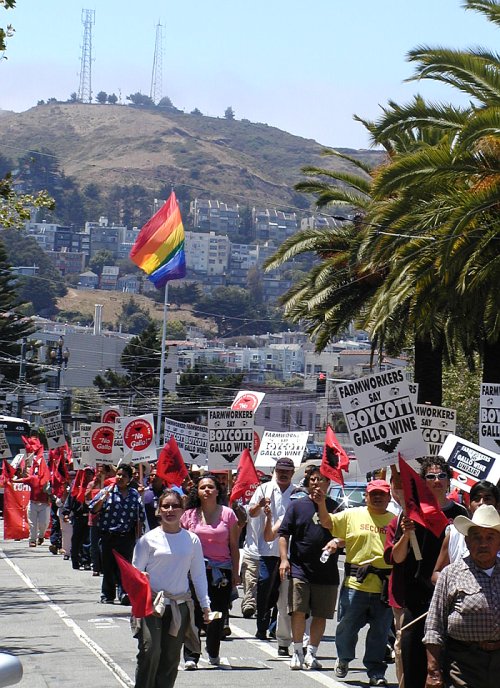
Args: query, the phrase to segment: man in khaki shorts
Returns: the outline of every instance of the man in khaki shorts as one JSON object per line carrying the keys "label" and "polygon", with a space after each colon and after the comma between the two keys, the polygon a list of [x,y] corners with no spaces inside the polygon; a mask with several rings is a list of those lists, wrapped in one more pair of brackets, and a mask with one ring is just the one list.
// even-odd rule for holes
{"label": "man in khaki shorts", "polygon": [[[335,501],[326,496],[330,480],[322,475],[318,466],[310,472],[305,485],[309,493],[300,499],[293,500],[287,510],[279,528],[280,574],[282,580],[290,576],[289,599],[294,650],[290,664],[291,670],[312,669],[320,669],[321,665],[316,657],[317,650],[325,630],[326,620],[333,618],[335,609],[339,579],[337,563],[337,553],[332,554],[324,563],[320,560],[324,548],[331,538],[329,531],[321,526],[318,516],[318,502],[326,502],[326,508],[331,514],[338,506]],[[305,655],[302,641],[308,615],[311,615],[310,639]]]}

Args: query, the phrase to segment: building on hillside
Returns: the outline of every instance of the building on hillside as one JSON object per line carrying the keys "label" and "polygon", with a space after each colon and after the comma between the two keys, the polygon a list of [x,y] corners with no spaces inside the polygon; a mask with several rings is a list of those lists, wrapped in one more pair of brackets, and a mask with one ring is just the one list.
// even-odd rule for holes
{"label": "building on hillside", "polygon": [[105,265],[103,267],[99,283],[100,289],[107,290],[117,290],[117,285],[119,273],[119,266],[113,266]]}
{"label": "building on hillside", "polygon": [[305,431],[313,433],[320,423],[320,419],[316,411],[316,395],[301,390],[272,388],[260,388],[256,386],[255,391],[265,391],[266,395],[255,414],[255,426],[261,426],[267,430],[276,432]]}
{"label": "building on hillside", "polygon": [[97,289],[99,285],[99,276],[95,273],[89,270],[79,275],[78,289],[87,290]]}
{"label": "building on hillside", "polygon": [[118,278],[117,283],[117,290],[130,293],[135,294],[139,293],[141,281],[139,276],[136,274],[128,274]]}
{"label": "building on hillside", "polygon": [[190,213],[193,218],[193,227],[201,230],[205,232],[213,232],[224,235],[233,236],[239,232],[240,222],[239,205],[231,206],[218,200],[195,199],[190,205]]}
{"label": "building on hillside", "polygon": [[26,232],[33,237],[44,252],[60,251],[64,249],[71,250],[72,236],[74,231],[72,228],[52,223],[40,222],[27,222],[25,225]]}
{"label": "building on hillside", "polygon": [[198,233],[186,231],[185,236],[185,244],[186,262],[189,269],[201,274],[212,275],[223,275],[227,274],[231,242],[227,236],[216,235],[215,232],[205,233]]}
{"label": "building on hillside", "polygon": [[314,229],[320,229],[333,228],[339,226],[339,222],[331,216],[323,215],[313,215],[301,219],[300,228],[301,230]]}
{"label": "building on hillside", "polygon": [[288,213],[274,209],[259,209],[253,208],[252,215],[255,231],[256,239],[263,242],[271,240],[278,245],[282,243],[296,232],[298,228],[298,223],[296,213]]}
{"label": "building on hillside", "polygon": [[57,269],[60,271],[62,275],[79,274],[83,271],[85,267],[86,255],[82,252],[74,252],[66,250],[54,251],[48,254]]}

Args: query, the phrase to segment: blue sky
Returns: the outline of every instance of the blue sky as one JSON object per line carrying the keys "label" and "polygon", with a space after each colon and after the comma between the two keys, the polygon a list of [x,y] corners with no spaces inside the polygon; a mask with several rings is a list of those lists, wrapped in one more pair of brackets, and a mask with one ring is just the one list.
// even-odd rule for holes
{"label": "blue sky", "polygon": [[480,15],[463,9],[461,0],[356,0],[315,0],[308,2],[293,0],[184,0],[177,2],[150,0],[140,3],[121,0],[19,0],[14,11],[0,10],[0,26],[12,22],[17,33],[8,43],[7,59],[0,62],[0,109],[22,111],[47,98],[67,99],[78,87],[83,26],[81,22],[81,8],[96,9],[93,31],[93,93],[103,90],[124,97],[139,90],[149,95],[156,26],[159,19],[165,27],[163,74],[163,91],[177,107],[190,111],[196,106],[205,114],[220,117],[231,104],[237,117],[266,123],[330,146],[367,147],[368,139],[362,126],[352,120],[353,112],[365,118],[375,118],[388,99],[406,103],[418,91],[431,100],[459,102],[449,88],[427,82],[403,84],[414,69],[404,58],[408,50],[420,44],[462,48],[480,45],[495,49],[499,32]]}

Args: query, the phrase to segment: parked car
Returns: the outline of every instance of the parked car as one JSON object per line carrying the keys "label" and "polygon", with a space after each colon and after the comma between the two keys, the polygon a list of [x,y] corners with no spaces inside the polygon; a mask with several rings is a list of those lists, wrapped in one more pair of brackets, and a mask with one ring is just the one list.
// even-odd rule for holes
{"label": "parked car", "polygon": [[310,460],[321,461],[323,452],[323,447],[315,442],[308,442],[305,447],[302,459],[302,463]]}
{"label": "parked car", "polygon": [[340,504],[338,511],[341,511],[347,508],[359,507],[365,505],[365,494],[367,483],[365,482],[346,482],[344,486],[332,483],[329,489],[329,496]]}

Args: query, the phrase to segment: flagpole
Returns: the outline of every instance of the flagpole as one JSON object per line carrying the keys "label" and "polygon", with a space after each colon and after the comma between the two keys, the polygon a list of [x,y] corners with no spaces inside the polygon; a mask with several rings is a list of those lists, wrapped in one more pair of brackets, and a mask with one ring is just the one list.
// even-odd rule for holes
{"label": "flagpole", "polygon": [[163,320],[162,332],[161,355],[159,386],[159,398],[158,403],[157,424],[156,441],[157,447],[159,447],[161,438],[162,407],[164,384],[165,365],[166,333],[167,314],[168,302],[168,280],[165,285]]}

